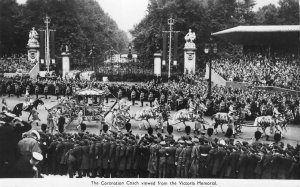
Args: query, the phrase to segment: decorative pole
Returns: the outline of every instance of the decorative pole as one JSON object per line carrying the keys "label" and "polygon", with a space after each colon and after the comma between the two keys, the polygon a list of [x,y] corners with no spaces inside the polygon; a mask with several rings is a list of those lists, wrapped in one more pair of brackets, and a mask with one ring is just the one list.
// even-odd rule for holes
{"label": "decorative pole", "polygon": [[49,25],[51,20],[49,16],[47,14],[45,20],[44,18],[44,22],[46,25],[46,38],[45,36],[46,44],[45,46],[46,50],[45,49],[46,58],[47,72],[49,72],[50,64],[50,51],[49,42],[50,44],[49,39]]}
{"label": "decorative pole", "polygon": [[171,41],[172,43],[172,26],[174,25],[174,21],[175,21],[172,17],[168,19],[168,23],[170,27],[170,30],[169,35],[170,33],[169,40],[169,67],[168,76],[169,80],[171,76],[171,58],[172,54],[171,50],[172,46],[171,43],[172,45]]}
{"label": "decorative pole", "polygon": [[172,77],[171,76],[171,68],[172,52],[172,33],[178,32],[180,31],[173,31],[172,25],[173,26],[175,22],[175,18],[174,20],[172,17],[168,19],[169,31],[162,31],[164,32],[168,32],[169,34],[169,61],[168,74],[168,78]]}

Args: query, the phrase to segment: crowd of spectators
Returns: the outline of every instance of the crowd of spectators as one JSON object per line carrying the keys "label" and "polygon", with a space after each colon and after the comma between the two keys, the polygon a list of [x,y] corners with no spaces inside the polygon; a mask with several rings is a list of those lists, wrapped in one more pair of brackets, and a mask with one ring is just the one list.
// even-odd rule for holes
{"label": "crowd of spectators", "polygon": [[209,128],[205,131],[201,131],[201,135],[192,134],[188,125],[183,135],[178,138],[174,138],[172,126],[167,126],[167,134],[155,133],[151,127],[146,133],[140,136],[131,132],[131,124],[126,124],[126,130],[116,132],[109,129],[105,124],[98,134],[92,134],[86,131],[86,126],[82,123],[80,133],[60,133],[52,134],[48,132],[47,124],[43,124],[40,132],[30,131],[31,124],[21,121],[11,122],[12,118],[0,125],[1,138],[0,146],[0,177],[16,177],[20,178],[35,177],[44,177],[48,175],[57,175],[81,178],[83,177],[128,178],[208,178],[257,179],[300,179],[300,145],[294,146],[281,142],[280,135],[275,133],[273,143],[265,143],[260,140],[262,134],[256,130],[252,141],[238,141],[232,138],[230,132],[226,138],[219,138],[213,135],[213,129]]}
{"label": "crowd of spectators", "polygon": [[247,82],[257,86],[274,86],[281,87],[294,90],[300,90],[300,74],[299,76],[300,68],[300,64],[294,57],[290,56],[280,56],[272,58],[268,58],[257,53],[253,54],[250,53],[239,59],[231,59],[221,58],[213,61],[212,65],[215,71],[226,80],[231,81],[243,82]]}
{"label": "crowd of spectators", "polygon": [[17,73],[15,72],[22,73],[29,73],[32,68],[34,67],[35,63],[30,62],[24,57],[17,58],[11,57],[13,58],[0,58],[0,73]]}

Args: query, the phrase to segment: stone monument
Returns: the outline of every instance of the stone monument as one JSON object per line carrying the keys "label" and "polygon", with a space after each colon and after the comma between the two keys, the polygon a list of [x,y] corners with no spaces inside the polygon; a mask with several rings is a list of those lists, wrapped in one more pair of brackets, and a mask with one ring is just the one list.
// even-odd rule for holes
{"label": "stone monument", "polygon": [[157,76],[161,76],[161,67],[162,69],[161,58],[162,56],[160,52],[156,52],[155,54],[154,52],[154,74]]}
{"label": "stone monument", "polygon": [[193,33],[191,29],[188,30],[190,31],[186,34],[185,39],[186,41],[184,49],[184,74],[195,74],[195,72],[196,66],[195,68],[196,60],[196,46],[194,42],[193,42],[196,38],[196,36],[194,32]]}
{"label": "stone monument", "polygon": [[38,40],[39,37],[37,31],[36,32],[35,27],[33,27],[31,31],[29,33],[29,39],[27,44],[28,54],[28,60],[32,62],[32,63],[37,62],[39,61],[40,53],[39,48],[40,50],[40,46]]}
{"label": "stone monument", "polygon": [[62,55],[62,78],[65,78],[68,74],[70,71],[70,55],[69,46],[67,45],[66,44],[63,48],[61,55]]}

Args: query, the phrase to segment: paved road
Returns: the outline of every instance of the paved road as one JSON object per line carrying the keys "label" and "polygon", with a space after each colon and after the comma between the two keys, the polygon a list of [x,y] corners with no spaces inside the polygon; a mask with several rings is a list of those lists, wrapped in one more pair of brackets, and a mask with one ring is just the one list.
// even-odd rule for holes
{"label": "paved road", "polygon": [[[292,144],[293,145],[300,144],[300,125],[289,125],[288,129],[288,133],[284,133],[285,139],[284,137],[283,142]],[[58,103],[55,96],[50,96],[47,100],[43,99],[45,105],[38,107],[40,119],[41,119],[41,123],[46,123],[47,112],[44,107],[50,108]],[[256,127],[243,127],[243,133],[236,139],[240,141],[246,140],[250,141],[253,136],[255,131],[256,131]],[[130,122],[132,126],[133,133],[141,135],[147,132],[143,124],[148,122],[135,121],[133,118]],[[18,98],[14,97],[10,97],[4,96],[10,109],[12,109],[16,104],[24,101],[24,97]],[[87,130],[91,133],[99,134],[99,125],[95,122],[85,122],[87,125]],[[181,123],[174,126],[174,135],[176,139],[184,134],[184,132],[177,132],[176,130],[179,126],[181,130],[184,130],[185,125]],[[129,113],[133,115],[139,110],[141,109],[139,101],[138,103],[137,101],[135,106],[131,106]],[[75,121],[66,127],[66,132],[76,132],[76,121]],[[23,112],[23,119],[27,120],[28,114],[27,112]],[[114,104],[114,100],[110,99],[107,105],[110,106]],[[150,118],[150,123],[153,128],[155,125],[155,121]],[[189,122],[186,124],[194,128],[194,122]],[[33,125],[33,129],[40,129],[40,126]],[[211,122],[209,117],[205,117],[205,120],[210,123]],[[224,134],[220,133],[216,137],[224,137]],[[143,128],[139,130],[139,123]],[[167,134],[166,127],[163,134]],[[174,113],[174,111],[171,111],[171,117]],[[173,121],[170,121],[170,125],[174,123]],[[253,122],[248,122],[249,124],[253,124]],[[117,131],[113,127],[112,130]],[[146,105],[149,103],[143,103]],[[272,137],[270,139],[272,142]],[[223,129],[226,130],[226,127]],[[219,132],[221,131],[219,128]],[[34,97],[36,96],[31,96]]]}

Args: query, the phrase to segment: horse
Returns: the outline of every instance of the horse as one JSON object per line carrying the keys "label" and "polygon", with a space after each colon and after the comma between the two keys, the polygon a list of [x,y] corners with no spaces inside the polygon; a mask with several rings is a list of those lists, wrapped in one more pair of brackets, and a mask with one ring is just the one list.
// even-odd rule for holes
{"label": "horse", "polygon": [[264,135],[265,134],[267,137],[267,141],[269,135],[266,134],[266,128],[269,127],[270,127],[270,134],[273,134],[274,132],[274,126],[276,129],[277,130],[281,132],[282,131],[278,128],[277,119],[272,116],[258,116],[260,117],[256,117],[256,118],[253,125],[255,127],[260,127],[262,130]]}
{"label": "horse", "polygon": [[40,99],[43,97],[36,99],[35,101],[26,108],[22,108],[24,107],[24,103],[20,103],[15,106],[12,111],[12,113],[19,117],[22,115],[22,111],[28,112],[30,113],[28,117],[28,121],[29,119],[32,114],[32,110],[33,108],[37,109],[38,105],[44,105],[44,102]]}
{"label": "horse", "polygon": [[246,117],[250,117],[252,113],[251,114],[250,108],[244,107],[246,108],[241,108],[241,109],[237,111],[237,119],[235,123],[235,127],[237,132],[241,132],[241,126],[242,128],[241,124],[244,124],[244,119],[245,121]]}
{"label": "horse", "polygon": [[[149,120],[149,119],[153,118],[151,119],[156,119],[158,110],[154,108],[148,107],[143,107],[143,108],[139,110],[134,114],[133,118],[137,121],[143,121],[143,120],[147,121],[150,127],[151,127]],[[139,123],[139,127],[141,130],[141,126]],[[147,127],[144,123],[146,130],[147,128]]]}
{"label": "horse", "polygon": [[290,123],[294,121],[294,115],[292,110],[290,109],[289,109],[284,112],[283,117],[282,119],[278,121],[278,123],[282,129],[284,129],[287,134],[287,127],[288,123]]}
{"label": "horse", "polygon": [[219,133],[217,131],[218,126],[220,125],[221,127],[222,133],[225,133],[223,129],[223,124],[228,124],[229,122],[230,117],[232,117],[229,115],[235,115],[232,113],[219,112],[217,113],[213,115],[212,114],[211,120],[214,120],[215,122],[214,126],[215,134]]}
{"label": "horse", "polygon": [[[186,122],[190,121],[194,122],[193,121],[203,122],[204,121],[203,117],[203,113],[208,109],[204,106],[206,105],[200,105],[202,106],[200,114],[196,114],[191,111],[192,110],[183,109],[176,112],[175,113],[172,118],[172,119],[175,123],[173,125],[180,123],[183,123],[186,127]],[[180,128],[178,128],[177,131],[180,131]],[[178,121],[180,122],[177,122]]]}

